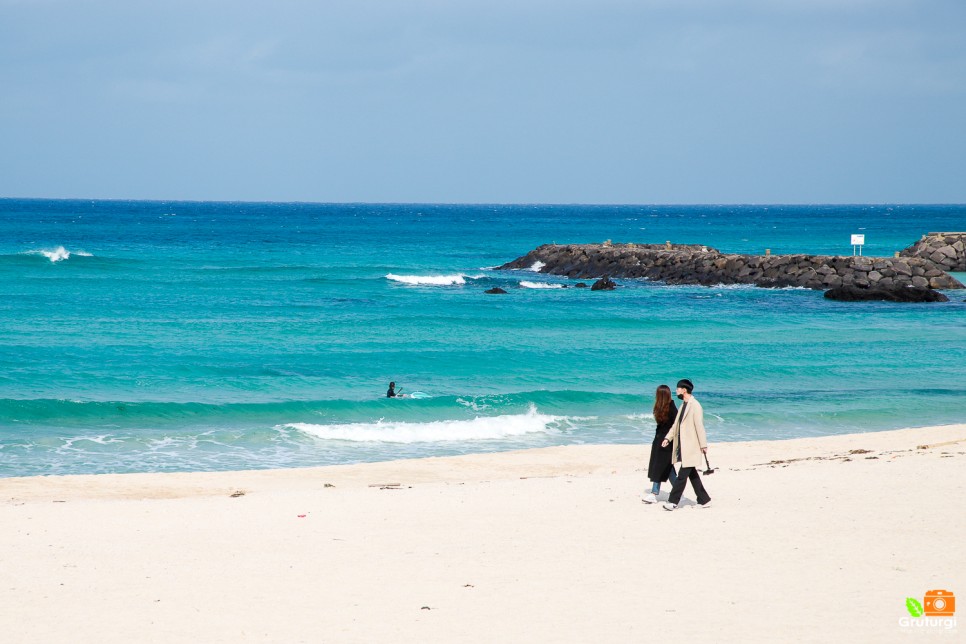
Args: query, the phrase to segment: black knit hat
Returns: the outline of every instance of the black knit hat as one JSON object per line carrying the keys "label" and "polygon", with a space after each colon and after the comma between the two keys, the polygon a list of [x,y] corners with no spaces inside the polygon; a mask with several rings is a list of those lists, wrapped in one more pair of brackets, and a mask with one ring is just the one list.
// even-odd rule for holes
{"label": "black knit hat", "polygon": [[677,388],[685,388],[689,394],[693,392],[694,386],[692,382],[688,379],[680,379],[677,384]]}

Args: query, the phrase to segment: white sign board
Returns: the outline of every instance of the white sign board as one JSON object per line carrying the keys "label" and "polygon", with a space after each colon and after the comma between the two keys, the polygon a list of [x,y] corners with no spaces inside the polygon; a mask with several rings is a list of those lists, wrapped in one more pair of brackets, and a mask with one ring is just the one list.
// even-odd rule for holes
{"label": "white sign board", "polygon": [[865,235],[863,234],[852,234],[851,237],[851,245],[864,245]]}

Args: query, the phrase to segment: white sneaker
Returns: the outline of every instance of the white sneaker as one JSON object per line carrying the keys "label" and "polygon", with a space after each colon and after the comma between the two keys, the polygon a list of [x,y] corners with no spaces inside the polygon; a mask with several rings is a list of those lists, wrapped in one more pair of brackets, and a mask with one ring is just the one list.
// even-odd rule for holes
{"label": "white sneaker", "polygon": [[643,498],[643,502],[645,503],[652,504],[657,502],[657,498],[655,494],[651,493],[649,493]]}
{"label": "white sneaker", "polygon": [[701,508],[710,508],[712,504],[712,503],[709,499],[709,501],[703,504],[699,504],[698,507]]}
{"label": "white sneaker", "polygon": [[662,502],[662,507],[666,510],[671,511],[675,510],[677,506],[676,505],[669,502],[664,502],[663,504]]}

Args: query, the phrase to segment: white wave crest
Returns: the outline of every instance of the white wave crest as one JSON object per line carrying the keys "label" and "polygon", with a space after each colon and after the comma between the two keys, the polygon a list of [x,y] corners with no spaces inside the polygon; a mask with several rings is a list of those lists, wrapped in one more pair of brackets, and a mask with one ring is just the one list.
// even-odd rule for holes
{"label": "white wave crest", "polygon": [[538,272],[547,265],[543,262],[538,260],[526,270],[529,270],[534,272]]}
{"label": "white wave crest", "polygon": [[652,413],[637,413],[635,414],[630,414],[624,417],[630,420],[654,420],[654,417]]}
{"label": "white wave crest", "polygon": [[555,433],[554,424],[566,418],[540,414],[532,407],[526,414],[508,415],[489,417],[477,417],[471,420],[455,420],[427,422],[423,423],[383,421],[372,423],[358,423],[325,425],[302,423],[284,425],[321,439],[360,442],[410,443],[480,440],[494,440],[534,433]]}
{"label": "white wave crest", "polygon": [[719,283],[708,286],[708,288],[714,289],[727,290],[748,290],[758,288],[753,284],[734,284]]}
{"label": "white wave crest", "polygon": [[73,253],[62,246],[58,246],[52,250],[46,249],[24,251],[23,255],[42,255],[48,259],[53,263],[60,262],[70,258],[71,255],[76,255],[79,257],[93,257],[90,253],[80,250],[74,251]]}
{"label": "white wave crest", "polygon": [[53,263],[69,259],[72,254],[79,256],[91,257],[91,253],[83,251],[75,251],[72,253],[63,246],[59,246],[52,250],[44,249],[27,251],[23,254],[34,255],[42,255],[48,258]]}
{"label": "white wave crest", "polygon": [[560,284],[543,283],[526,281],[521,281],[520,286],[524,288],[535,289],[557,289],[564,288],[564,285]]}
{"label": "white wave crest", "polygon": [[390,280],[411,285],[428,285],[441,286],[462,285],[466,283],[466,276],[462,274],[432,276],[412,275],[396,275],[391,273],[384,276]]}

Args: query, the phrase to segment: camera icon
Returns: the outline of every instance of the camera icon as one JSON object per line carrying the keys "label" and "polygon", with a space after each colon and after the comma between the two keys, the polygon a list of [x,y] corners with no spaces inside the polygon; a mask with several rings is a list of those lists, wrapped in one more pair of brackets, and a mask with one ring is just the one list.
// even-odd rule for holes
{"label": "camera icon", "polygon": [[952,616],[955,612],[955,596],[951,591],[943,590],[930,590],[925,593],[924,598],[924,612],[926,616]]}

